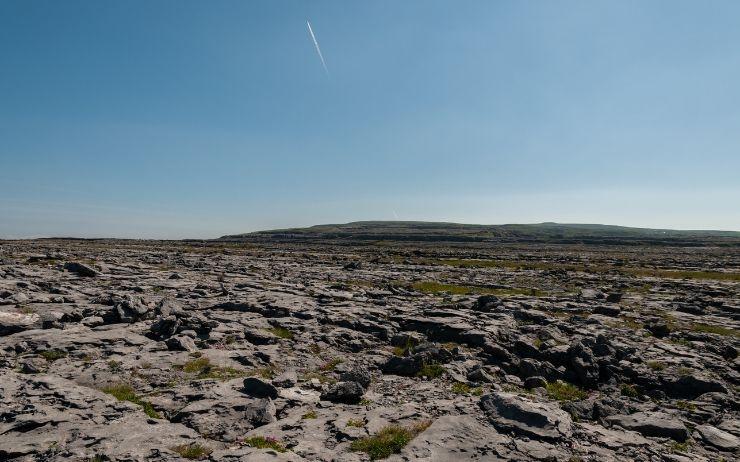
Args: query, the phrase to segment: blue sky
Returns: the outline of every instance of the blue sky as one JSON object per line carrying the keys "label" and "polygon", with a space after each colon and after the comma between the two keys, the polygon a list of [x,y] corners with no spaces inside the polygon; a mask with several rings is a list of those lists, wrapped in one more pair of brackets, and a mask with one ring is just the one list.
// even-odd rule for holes
{"label": "blue sky", "polygon": [[[740,2],[732,1],[318,1],[76,1],[2,0],[0,4],[0,237],[95,236],[168,238],[209,237],[260,229],[373,219],[389,219],[495,223],[558,221],[692,229],[740,229]],[[326,77],[305,25],[310,19],[330,71]]]}

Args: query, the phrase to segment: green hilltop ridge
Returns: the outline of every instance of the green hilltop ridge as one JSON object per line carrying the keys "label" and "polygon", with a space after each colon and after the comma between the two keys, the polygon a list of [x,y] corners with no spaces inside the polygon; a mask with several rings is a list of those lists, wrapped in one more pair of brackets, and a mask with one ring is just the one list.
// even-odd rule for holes
{"label": "green hilltop ridge", "polygon": [[249,240],[299,241],[312,240],[415,241],[481,242],[512,241],[552,242],[617,243],[639,242],[664,243],[684,245],[712,244],[723,245],[740,245],[740,232],[732,231],[654,229],[595,224],[566,224],[556,223],[485,225],[436,222],[404,221],[360,221],[343,224],[325,224],[302,228],[279,229],[224,236],[220,240],[232,241]]}

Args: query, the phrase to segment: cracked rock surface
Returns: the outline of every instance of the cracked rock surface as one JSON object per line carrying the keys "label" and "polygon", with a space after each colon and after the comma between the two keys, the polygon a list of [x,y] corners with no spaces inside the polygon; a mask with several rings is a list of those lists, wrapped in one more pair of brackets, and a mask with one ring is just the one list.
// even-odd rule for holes
{"label": "cracked rock surface", "polygon": [[396,461],[731,461],[740,457],[740,359],[740,248],[736,246],[599,245],[520,243],[504,244],[327,240],[286,242],[263,239],[252,242],[76,240],[0,241],[0,461],[149,461],[195,459],[218,461],[365,461],[372,456],[357,443],[392,428],[408,430],[410,437],[384,457]]}

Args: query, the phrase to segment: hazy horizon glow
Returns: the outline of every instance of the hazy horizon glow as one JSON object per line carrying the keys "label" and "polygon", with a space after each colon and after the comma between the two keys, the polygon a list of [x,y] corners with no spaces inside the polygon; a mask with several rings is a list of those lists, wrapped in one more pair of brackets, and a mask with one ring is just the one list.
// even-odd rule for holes
{"label": "hazy horizon glow", "polygon": [[[642,1],[470,2],[192,1],[125,2],[5,0],[0,11],[0,238],[51,237],[209,238],[257,230],[367,220],[413,220],[488,224],[554,222],[597,223],[655,228],[740,230],[740,65],[739,2]],[[306,27],[310,19],[332,74],[328,80]]]}

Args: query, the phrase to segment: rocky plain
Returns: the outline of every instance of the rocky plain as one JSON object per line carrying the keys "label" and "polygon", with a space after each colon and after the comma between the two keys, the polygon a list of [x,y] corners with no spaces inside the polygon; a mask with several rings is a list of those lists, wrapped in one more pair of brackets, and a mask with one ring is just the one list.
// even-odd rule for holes
{"label": "rocky plain", "polygon": [[740,239],[603,241],[501,239],[497,241],[324,238],[273,236],[242,237],[209,241],[46,240],[0,241],[0,461],[361,461],[383,459],[395,461],[737,461],[740,449],[740,359]]}

